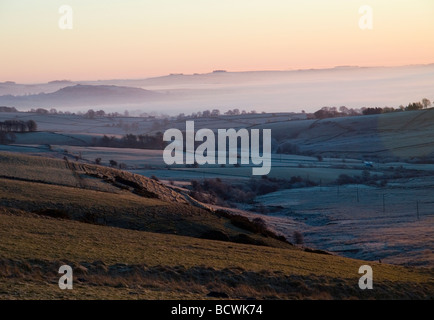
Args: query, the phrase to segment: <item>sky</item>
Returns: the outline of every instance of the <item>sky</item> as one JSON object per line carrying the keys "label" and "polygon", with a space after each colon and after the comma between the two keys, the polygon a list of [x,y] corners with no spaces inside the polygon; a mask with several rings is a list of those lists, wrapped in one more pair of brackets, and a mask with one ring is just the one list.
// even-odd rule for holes
{"label": "sky", "polygon": [[[232,71],[281,70],[324,68],[346,65],[371,66],[390,66],[434,63],[434,0],[152,0],[0,0],[0,81],[13,81],[21,83],[33,83],[64,79],[78,81],[91,80],[143,78],[174,73],[207,73],[217,69]],[[58,9],[63,5],[69,5],[72,10],[72,29],[61,29],[58,22],[65,17]],[[358,11],[365,4],[372,8],[372,29],[361,30],[359,23],[365,14]]]}

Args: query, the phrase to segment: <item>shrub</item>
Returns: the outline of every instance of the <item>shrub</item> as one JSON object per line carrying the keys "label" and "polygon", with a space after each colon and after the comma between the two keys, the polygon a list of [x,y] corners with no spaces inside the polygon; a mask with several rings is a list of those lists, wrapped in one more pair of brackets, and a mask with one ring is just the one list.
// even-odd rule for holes
{"label": "shrub", "polygon": [[[306,187],[315,186],[315,182],[299,177],[293,177],[289,180],[285,179],[270,178],[263,175],[261,179],[251,179],[248,183],[242,184],[232,184],[223,182],[220,178],[212,179],[205,179],[202,183],[196,180],[191,180],[191,187],[192,191],[190,195],[199,201],[203,201],[204,196],[199,196],[200,193],[209,195],[208,199],[212,199],[212,204],[224,204],[228,202],[247,203],[252,204],[256,195],[263,195],[283,189]],[[198,195],[202,200],[198,199]]]}
{"label": "shrub", "polygon": [[341,174],[336,181],[336,182],[338,185],[351,184],[356,182],[355,179],[345,174]]}
{"label": "shrub", "polygon": [[276,153],[287,154],[299,154],[300,152],[300,151],[299,147],[295,144],[289,142],[285,142],[278,146]]}
{"label": "shrub", "polygon": [[211,230],[203,233],[200,237],[200,238],[205,239],[223,241],[230,241],[230,240],[229,236],[225,233],[221,231],[215,230]]}
{"label": "shrub", "polygon": [[32,212],[38,215],[51,217],[54,218],[66,219],[70,219],[70,218],[69,214],[63,211],[56,209],[41,209],[43,210],[39,210]]}
{"label": "shrub", "polygon": [[303,235],[299,232],[298,231],[294,231],[293,235],[294,243],[299,245],[303,245],[304,243],[304,239]]}

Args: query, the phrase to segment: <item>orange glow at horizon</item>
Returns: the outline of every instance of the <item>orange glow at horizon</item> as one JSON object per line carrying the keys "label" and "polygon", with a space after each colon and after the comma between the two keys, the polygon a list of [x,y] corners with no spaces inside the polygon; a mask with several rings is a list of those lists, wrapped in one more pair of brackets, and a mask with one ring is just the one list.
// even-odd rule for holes
{"label": "orange glow at horizon", "polygon": [[[148,1],[129,0],[125,1],[58,1],[26,0],[18,1],[6,0],[0,3],[0,33],[3,43],[0,53],[0,81],[12,81],[28,83],[49,81],[57,79],[82,80],[141,78],[176,73],[206,73],[216,69],[224,69],[229,71],[282,70],[313,68],[327,68],[341,65],[382,66],[434,63],[434,0],[396,0],[392,1],[376,0],[365,1],[355,0],[311,0],[305,1],[265,0],[170,0]],[[59,6],[69,3],[73,10],[73,30],[61,30],[58,26]],[[373,8],[373,30],[361,30],[358,25],[361,15],[357,10],[367,3]]]}

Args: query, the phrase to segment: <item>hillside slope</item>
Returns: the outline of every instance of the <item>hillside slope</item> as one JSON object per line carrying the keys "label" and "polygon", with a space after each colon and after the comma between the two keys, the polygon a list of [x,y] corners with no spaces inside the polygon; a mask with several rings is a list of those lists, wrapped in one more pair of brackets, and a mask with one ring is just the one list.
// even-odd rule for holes
{"label": "hillside slope", "polygon": [[[48,218],[16,216],[3,211],[0,215],[0,299],[204,299],[216,296],[234,299],[431,299],[434,295],[433,270],[409,268],[304,252],[300,250],[274,248],[197,239],[189,237],[143,232]],[[61,291],[58,287],[59,275],[56,271],[65,263],[74,269],[74,290]],[[358,286],[360,265],[371,264],[374,274],[374,290],[360,290]]]}
{"label": "hillside slope", "polygon": [[256,232],[248,222],[234,224],[230,218],[220,215],[210,210],[204,205],[191,198],[186,194],[182,194],[154,180],[124,171],[106,167],[76,163],[68,161],[2,153],[0,157],[0,208],[16,210],[33,215],[48,216],[75,220],[95,224],[137,230],[176,234],[200,238],[205,238],[278,247],[291,247],[289,243],[283,241],[261,229]]}
{"label": "hillside slope", "polygon": [[253,128],[271,128],[273,137],[277,142],[277,147],[289,142],[294,145],[298,146],[300,152],[304,154],[320,154],[324,156],[357,158],[364,157],[374,160],[390,160],[420,158],[434,158],[434,109],[401,112],[367,116],[348,117],[317,120],[293,121],[280,122],[258,126]]}
{"label": "hillside slope", "polygon": [[59,107],[99,105],[104,105],[136,103],[140,103],[158,98],[161,94],[151,91],[139,88],[123,87],[119,86],[103,85],[91,86],[93,85],[78,85],[68,86],[51,93],[44,93],[18,96],[6,95],[0,96],[0,104],[17,107],[44,107],[48,105],[55,105]]}
{"label": "hillside slope", "polygon": [[[0,159],[0,299],[201,299],[215,297],[239,299],[346,299],[350,298],[375,299],[430,299],[434,298],[433,268],[409,268],[304,251],[272,237],[240,228],[228,218],[191,204],[187,197],[153,180],[114,169],[59,160],[2,153]],[[74,269],[74,290],[65,292],[58,289],[58,268],[66,263]],[[371,265],[374,271],[374,291],[363,291],[358,288],[359,267],[366,264]]]}

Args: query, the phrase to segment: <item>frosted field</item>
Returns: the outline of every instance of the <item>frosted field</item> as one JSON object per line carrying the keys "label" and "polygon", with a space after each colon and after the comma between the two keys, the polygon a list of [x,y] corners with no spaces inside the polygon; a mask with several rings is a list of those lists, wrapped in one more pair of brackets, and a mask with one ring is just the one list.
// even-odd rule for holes
{"label": "frosted field", "polygon": [[[252,179],[252,166],[247,165],[238,167],[228,164],[223,167],[219,165],[207,165],[196,168],[188,168],[184,165],[171,166],[169,171],[164,161],[162,150],[152,150],[123,148],[85,147],[62,145],[16,145],[0,146],[0,151],[27,153],[57,158],[69,157],[73,159],[80,154],[83,162],[94,163],[96,158],[101,158],[101,164],[108,165],[110,160],[125,164],[127,169],[146,176],[154,175],[158,177],[187,181],[200,178],[215,178],[222,177],[230,179]],[[293,176],[298,176],[323,184],[335,181],[341,174],[354,175],[361,175],[365,167],[362,161],[347,159],[345,165],[356,167],[357,169],[336,168],[342,165],[341,159],[327,158],[320,162],[316,158],[296,155],[272,155],[272,166],[269,177],[276,178],[285,178],[289,179]],[[383,175],[381,171],[372,170],[371,174]],[[379,170],[387,165],[378,165]]]}
{"label": "frosted field", "polygon": [[434,265],[434,182],[431,177],[418,179],[404,179],[397,181],[391,186],[383,188],[378,188],[361,185],[349,185],[337,187],[319,187],[289,190],[284,190],[258,197],[255,200],[265,206],[280,208],[275,212],[267,217],[267,221],[277,230],[291,238],[294,231],[301,232],[304,236],[305,245],[326,250],[349,257],[370,260],[380,260],[390,263],[418,265]]}
{"label": "frosted field", "polygon": [[[362,185],[330,186],[285,190],[257,197],[255,202],[269,208],[271,213],[262,217],[276,230],[291,240],[294,231],[302,232],[305,245],[329,251],[349,257],[400,264],[423,265],[434,265],[434,183],[431,177],[423,177],[393,180],[384,188],[371,187]],[[150,150],[100,148],[52,145],[50,149],[44,145],[32,146],[0,146],[0,151],[10,151],[56,158],[63,158],[65,148],[70,156],[81,154],[84,162],[93,162],[95,158],[101,157],[104,165],[111,159],[127,165],[129,171],[146,176],[157,176],[162,182],[185,186],[193,179],[217,178],[238,183],[252,179],[250,167],[236,168],[228,165],[224,168],[217,166],[211,167],[187,168],[177,167],[167,170],[162,159],[162,151]],[[343,162],[339,159],[326,158],[320,163],[316,158],[299,156],[281,155],[274,157],[271,177],[286,178],[296,175],[324,184],[333,181],[341,174],[360,175],[365,167],[360,160],[346,160],[345,164],[360,169],[349,169],[329,168]],[[370,173],[381,175],[383,170],[389,167],[402,165],[412,169],[432,170],[433,165],[422,165],[399,163],[384,163],[376,166]],[[245,205],[240,208],[250,209],[253,205]],[[248,212],[243,212],[248,215],[259,216]]]}
{"label": "frosted field", "polygon": [[[240,212],[253,216],[259,216],[245,210],[255,210],[262,204],[270,213],[261,217],[290,240],[295,230],[303,234],[305,245],[326,250],[349,257],[403,264],[433,266],[434,262],[433,254],[434,242],[434,184],[433,180],[434,164],[428,163],[419,164],[400,161],[401,156],[419,157],[433,154],[434,148],[433,123],[434,109],[417,112],[407,112],[378,116],[298,121],[288,121],[290,114],[242,116],[232,118],[202,119],[195,122],[196,128],[272,128],[272,137],[282,143],[287,141],[298,145],[302,151],[323,151],[323,160],[319,161],[317,157],[280,154],[273,154],[270,177],[289,179],[295,175],[322,185],[312,188],[284,190],[258,197],[255,204],[239,205]],[[252,166],[241,167],[212,165],[191,168],[181,165],[166,168],[161,150],[89,147],[93,140],[105,134],[121,137],[127,133],[142,134],[153,133],[152,123],[142,118],[87,119],[77,116],[53,115],[45,116],[23,113],[8,114],[0,113],[0,122],[6,119],[35,120],[41,132],[17,134],[14,145],[0,145],[0,152],[14,152],[60,159],[66,157],[71,161],[94,163],[100,157],[103,165],[109,165],[110,159],[126,166],[127,170],[149,177],[155,176],[165,183],[173,183],[178,186],[187,186],[192,179],[221,178],[224,182],[240,184],[252,179]],[[364,157],[378,157],[370,171],[371,176],[377,174],[379,181],[383,175],[398,172],[397,168],[425,171],[426,175],[413,178],[389,180],[385,188],[370,187],[359,185],[330,186],[342,173],[351,176],[361,176],[366,167],[363,161]],[[185,121],[172,121],[166,127],[185,128]],[[32,170],[29,168],[8,166],[2,170]],[[33,178],[38,181],[38,176],[39,172]]]}

